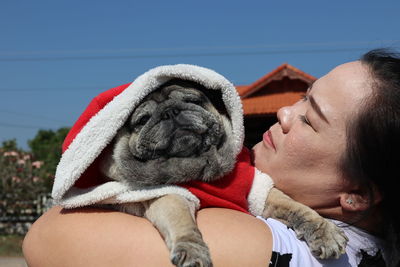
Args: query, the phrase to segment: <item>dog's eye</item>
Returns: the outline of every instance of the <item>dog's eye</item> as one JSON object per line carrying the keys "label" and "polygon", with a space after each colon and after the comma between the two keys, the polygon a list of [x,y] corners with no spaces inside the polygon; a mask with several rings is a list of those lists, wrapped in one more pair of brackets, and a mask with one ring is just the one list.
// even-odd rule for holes
{"label": "dog's eye", "polygon": [[148,115],[144,115],[136,120],[134,120],[129,124],[129,128],[131,132],[136,132],[140,130],[147,122],[150,118],[152,116]]}
{"label": "dog's eye", "polygon": [[188,103],[194,104],[197,105],[201,105],[202,103],[203,102],[199,99],[195,99],[193,98],[191,99],[186,99],[185,102]]}
{"label": "dog's eye", "polygon": [[145,125],[150,118],[150,115],[145,115],[143,116],[138,120],[135,122],[135,126],[138,126]]}

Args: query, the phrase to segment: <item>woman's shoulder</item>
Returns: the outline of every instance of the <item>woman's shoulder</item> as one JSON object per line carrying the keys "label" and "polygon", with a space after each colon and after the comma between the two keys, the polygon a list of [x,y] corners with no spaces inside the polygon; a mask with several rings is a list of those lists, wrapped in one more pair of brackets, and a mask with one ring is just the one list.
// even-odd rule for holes
{"label": "woman's shoulder", "polygon": [[[163,240],[156,229],[146,219],[119,212],[87,208],[67,211],[55,206],[35,222],[26,237],[23,246],[24,254],[30,266],[57,266],[57,262],[63,262],[63,266],[136,266],[170,266],[168,251]],[[198,211],[197,221],[205,241],[209,246],[214,266],[268,266],[271,253],[272,237],[269,228],[261,221],[247,214],[232,210],[216,208],[210,208]]]}
{"label": "woman's shoulder", "polygon": [[[119,266],[132,266],[132,263],[143,266],[170,266],[168,251],[163,240],[156,229],[146,219],[119,212],[87,208],[71,210],[64,210],[59,207],[54,207],[35,222],[26,236],[23,246],[24,254],[30,266],[57,266],[58,262],[63,262],[64,266],[107,266],[112,261]],[[197,221],[205,241],[209,246],[215,266],[269,266],[270,260],[279,265],[272,266],[355,266],[354,262],[357,258],[357,246],[367,244],[366,240],[374,241],[370,236],[352,228],[344,228],[350,239],[347,253],[343,255],[337,260],[320,261],[314,258],[305,242],[297,238],[295,232],[277,220],[272,219],[262,220],[241,212],[227,209],[215,208],[209,208],[198,211]]]}

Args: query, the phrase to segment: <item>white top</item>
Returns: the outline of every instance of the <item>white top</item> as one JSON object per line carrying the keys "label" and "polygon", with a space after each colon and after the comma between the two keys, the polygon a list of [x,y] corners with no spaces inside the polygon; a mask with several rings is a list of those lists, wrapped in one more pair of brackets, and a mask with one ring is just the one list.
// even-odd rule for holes
{"label": "white top", "polygon": [[341,255],[339,259],[320,260],[315,258],[311,253],[305,241],[298,239],[294,231],[282,223],[274,219],[269,218],[265,220],[264,218],[258,217],[266,223],[271,230],[273,241],[272,254],[269,266],[278,267],[290,266],[291,267],[318,267],[322,266],[331,267],[354,267],[359,265],[363,257],[361,250],[374,257],[379,250],[383,251],[382,247],[383,241],[353,226],[348,225],[341,222],[332,220],[332,222],[340,226],[343,230],[349,239],[345,254]]}

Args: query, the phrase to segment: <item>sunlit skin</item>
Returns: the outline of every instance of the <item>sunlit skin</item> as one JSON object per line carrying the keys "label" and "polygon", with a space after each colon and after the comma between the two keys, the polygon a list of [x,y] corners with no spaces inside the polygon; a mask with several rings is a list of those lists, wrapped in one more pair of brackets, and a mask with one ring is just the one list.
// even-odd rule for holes
{"label": "sunlit skin", "polygon": [[364,99],[371,94],[372,90],[368,84],[369,74],[365,66],[357,61],[340,65],[314,83],[308,90],[304,98],[291,106],[283,107],[277,112],[278,123],[274,124],[264,136],[262,141],[253,148],[255,166],[270,175],[274,181],[276,186],[294,199],[311,207],[321,214],[331,218],[344,219],[342,209],[343,201],[356,191],[357,187],[346,183],[342,174],[339,169],[339,161],[346,146],[346,123],[354,117],[356,111]]}

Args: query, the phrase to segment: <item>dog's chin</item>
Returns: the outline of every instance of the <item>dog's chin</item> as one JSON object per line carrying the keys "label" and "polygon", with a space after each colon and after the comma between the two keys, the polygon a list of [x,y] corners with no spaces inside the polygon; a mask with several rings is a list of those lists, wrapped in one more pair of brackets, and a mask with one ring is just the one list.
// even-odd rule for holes
{"label": "dog's chin", "polygon": [[[133,150],[132,155],[139,161],[144,162],[152,160],[162,159],[166,159],[174,157],[179,158],[187,158],[192,157],[199,156],[199,152],[201,144],[198,140],[194,140],[193,138],[183,137],[178,140],[174,141],[175,144],[170,146],[168,149],[162,150],[146,150],[140,153],[137,152],[137,150]],[[182,145],[183,141],[186,144],[190,146]]]}
{"label": "dog's chin", "polygon": [[[163,151],[154,151],[148,150],[148,153],[144,153],[151,156],[143,157],[143,153],[138,154],[133,153],[132,148],[140,139],[130,135],[128,131],[118,135],[114,149],[112,162],[114,167],[105,173],[112,179],[122,181],[127,183],[134,188],[141,188],[160,185],[182,183],[195,180],[207,182],[217,179],[233,169],[235,158],[233,155],[231,139],[229,136],[222,138],[217,145],[211,145],[208,140],[207,150],[204,145],[204,139],[209,139],[202,136],[197,136],[193,134],[186,135],[182,135],[172,142],[168,153],[163,154]],[[193,145],[199,142],[199,146]]]}
{"label": "dog's chin", "polygon": [[166,151],[167,157],[192,157],[198,155],[199,151],[203,144],[202,139],[200,135],[192,134],[186,134],[184,135],[175,135],[175,136],[172,140],[171,144],[167,150]]}
{"label": "dog's chin", "polygon": [[135,179],[134,183],[141,181],[142,185],[151,185],[174,184],[187,182],[197,180],[197,181],[210,182],[219,178],[231,168],[221,164],[223,156],[220,151],[217,150],[215,146],[211,146],[208,150],[198,154],[196,150],[191,154],[187,151],[179,151],[169,152],[174,154],[174,156],[166,156],[164,155],[153,159],[142,161],[137,161],[136,164],[131,161],[135,166],[137,174],[139,172],[141,177]]}

